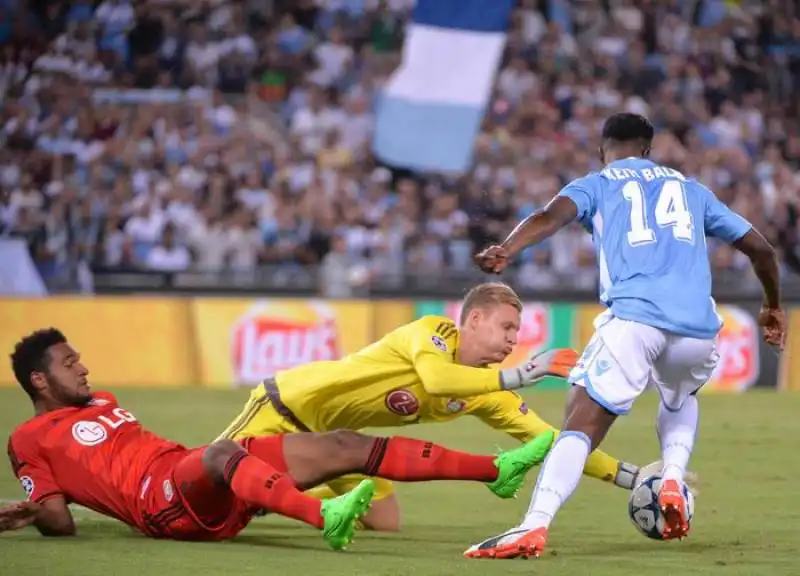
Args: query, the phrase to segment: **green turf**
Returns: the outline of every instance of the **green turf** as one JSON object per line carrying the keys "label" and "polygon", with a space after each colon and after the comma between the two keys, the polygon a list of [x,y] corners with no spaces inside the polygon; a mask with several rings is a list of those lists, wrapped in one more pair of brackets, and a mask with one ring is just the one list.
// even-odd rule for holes
{"label": "green turf", "polygon": [[[470,544],[515,524],[526,508],[533,477],[518,501],[497,501],[484,486],[453,483],[405,485],[398,490],[404,511],[404,532],[393,535],[359,534],[347,552],[329,552],[316,531],[278,518],[257,519],[245,533],[230,543],[192,544],[147,540],[120,524],[77,509],[80,536],[74,539],[47,540],[32,530],[0,536],[0,574],[27,575],[199,576],[258,574],[295,575],[349,574],[354,576],[527,574],[613,576],[667,573],[702,575],[800,574],[797,545],[800,528],[797,440],[800,435],[800,395],[755,393],[739,396],[705,396],[702,400],[701,429],[693,466],[702,475],[693,533],[686,542],[654,543],[639,535],[626,519],[626,492],[587,478],[557,520],[547,553],[537,561],[483,561],[462,559],[461,552]],[[215,436],[237,412],[244,401],[244,392],[119,390],[120,401],[147,426],[160,433],[189,444],[202,444]],[[655,398],[647,397],[611,433],[605,448],[620,456],[644,464],[658,457],[653,425]],[[401,433],[428,438],[458,448],[488,453],[514,442],[467,418],[453,424],[404,428]],[[31,411],[19,390],[0,390],[0,432],[5,434]],[[544,416],[557,422],[562,412],[562,394],[551,392],[534,394],[530,402]],[[0,466],[0,498],[18,497],[22,493],[7,466]]]}

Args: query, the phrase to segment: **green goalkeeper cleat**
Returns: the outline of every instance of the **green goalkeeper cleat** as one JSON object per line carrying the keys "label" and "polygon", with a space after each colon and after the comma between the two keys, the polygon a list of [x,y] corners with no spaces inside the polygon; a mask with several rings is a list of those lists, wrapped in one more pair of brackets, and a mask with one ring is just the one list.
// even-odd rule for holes
{"label": "green goalkeeper cleat", "polygon": [[504,499],[513,498],[522,486],[525,476],[529,470],[543,461],[549,452],[556,434],[552,430],[543,433],[527,443],[517,448],[500,453],[494,462],[498,472],[498,477],[494,482],[487,484],[488,488],[497,496]]}
{"label": "green goalkeeper cleat", "polygon": [[374,482],[370,479],[365,479],[349,492],[338,497],[323,501],[321,507],[321,514],[324,520],[323,535],[324,540],[335,550],[343,550],[353,540],[358,521],[368,510],[372,502],[375,490]]}

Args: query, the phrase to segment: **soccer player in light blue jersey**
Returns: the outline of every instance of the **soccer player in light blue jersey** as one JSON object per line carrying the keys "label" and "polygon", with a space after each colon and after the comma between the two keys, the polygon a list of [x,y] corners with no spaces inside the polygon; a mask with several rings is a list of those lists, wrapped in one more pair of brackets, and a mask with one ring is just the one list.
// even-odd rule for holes
{"label": "soccer player in light blue jersey", "polygon": [[717,363],[716,338],[722,324],[711,295],[712,279],[705,238],[718,237],[748,256],[765,293],[759,321],[766,342],[783,348],[786,320],[780,306],[778,263],[773,248],[751,224],[722,204],[708,188],[672,169],[648,160],[654,129],[648,120],[640,115],[623,113],[611,116],[603,127],[600,157],[606,168],[569,183],[545,208],[522,221],[501,245],[488,248],[476,256],[476,262],[485,272],[500,273],[523,248],[541,242],[576,219],[592,234],[599,268],[600,298],[607,308],[595,321],[595,333],[570,376],[571,388],[562,430],[541,470],[528,512],[520,525],[469,548],[466,557],[499,558],[538,556],[545,546],[549,526],[556,513],[576,489],[588,454],[597,448],[618,416],[626,414],[648,385],[654,386],[662,396],[657,421],[663,467],[654,471],[663,477],[658,501],[665,517],[666,538],[682,538],[689,529],[683,489],[685,472],[693,448],[698,421],[697,391],[709,380]]}

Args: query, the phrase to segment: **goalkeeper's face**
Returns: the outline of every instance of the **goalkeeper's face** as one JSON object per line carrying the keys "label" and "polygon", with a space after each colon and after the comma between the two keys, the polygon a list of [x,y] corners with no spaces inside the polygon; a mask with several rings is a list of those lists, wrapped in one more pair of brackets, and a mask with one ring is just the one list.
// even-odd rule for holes
{"label": "goalkeeper's face", "polygon": [[499,363],[503,361],[510,355],[517,343],[517,338],[520,327],[521,317],[520,312],[513,306],[506,304],[496,304],[476,310],[474,315],[471,314],[469,336],[474,341],[476,349],[480,350],[482,360],[486,363]]}

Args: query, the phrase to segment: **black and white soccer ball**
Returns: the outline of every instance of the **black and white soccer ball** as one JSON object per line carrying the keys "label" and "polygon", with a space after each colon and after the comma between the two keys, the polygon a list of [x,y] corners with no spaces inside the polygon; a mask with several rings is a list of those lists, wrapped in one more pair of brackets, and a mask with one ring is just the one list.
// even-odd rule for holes
{"label": "black and white soccer ball", "polygon": [[[658,496],[661,484],[661,476],[655,475],[647,478],[632,490],[629,500],[629,517],[636,528],[643,534],[649,538],[657,540],[664,540],[664,533],[665,521],[658,502]],[[694,496],[684,483],[683,488],[685,500],[687,504],[689,523],[690,527],[694,514]]]}

